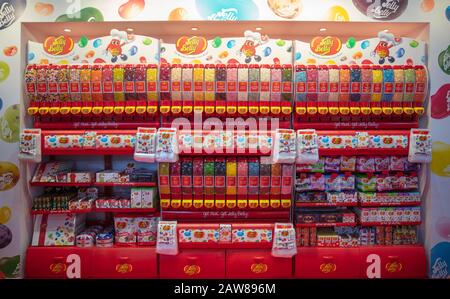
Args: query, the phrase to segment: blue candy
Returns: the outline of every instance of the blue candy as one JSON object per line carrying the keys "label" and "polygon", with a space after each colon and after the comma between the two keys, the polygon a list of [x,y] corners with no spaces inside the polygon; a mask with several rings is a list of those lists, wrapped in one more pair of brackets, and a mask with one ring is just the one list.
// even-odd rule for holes
{"label": "blue candy", "polygon": [[267,57],[271,54],[272,51],[270,47],[266,47],[263,52],[264,56]]}
{"label": "blue candy", "polygon": [[227,42],[227,48],[231,49],[232,48],[235,46],[236,42],[235,40],[231,40]]}
{"label": "blue candy", "polygon": [[361,48],[364,49],[368,48],[370,46],[370,42],[367,40],[363,41],[361,44]]}
{"label": "blue candy", "polygon": [[94,40],[93,44],[94,48],[97,48],[102,45],[102,41],[101,39],[98,39]]}
{"label": "blue candy", "polygon": [[137,46],[132,46],[129,50],[129,54],[130,56],[134,56],[137,52],[138,50]]}
{"label": "blue candy", "polygon": [[295,60],[300,60],[302,56],[300,52],[296,52],[295,55]]}
{"label": "blue candy", "polygon": [[35,58],[35,54],[31,52],[28,54],[28,61],[30,61],[34,59]]}
{"label": "blue candy", "polygon": [[397,59],[398,58],[400,58],[404,56],[405,52],[404,48],[399,48],[396,52]]}

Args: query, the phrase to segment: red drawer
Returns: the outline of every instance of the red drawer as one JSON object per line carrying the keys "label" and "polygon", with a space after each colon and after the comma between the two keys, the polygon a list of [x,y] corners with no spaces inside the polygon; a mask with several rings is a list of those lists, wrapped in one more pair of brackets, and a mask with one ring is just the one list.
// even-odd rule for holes
{"label": "red drawer", "polygon": [[421,246],[372,246],[370,247],[360,247],[361,265],[361,277],[366,278],[426,278],[426,254],[424,248]]}
{"label": "red drawer", "polygon": [[225,277],[225,250],[181,250],[178,255],[159,255],[159,260],[160,278],[174,278],[178,279],[195,278],[206,278],[217,279]]}
{"label": "red drawer", "polygon": [[227,250],[226,257],[226,278],[242,278],[249,279],[262,278],[273,279],[292,278],[292,258],[281,258],[273,257],[270,250],[249,250],[244,249],[240,250]]}
{"label": "red drawer", "polygon": [[91,277],[96,278],[157,278],[157,260],[156,249],[153,247],[113,247],[111,248],[93,248],[93,259]]}
{"label": "red drawer", "polygon": [[355,278],[359,277],[360,270],[359,259],[359,248],[334,248],[298,247],[298,253],[295,257],[295,277],[300,278]]}
{"label": "red drawer", "polygon": [[92,252],[91,248],[63,247],[29,247],[26,254],[25,269],[25,278],[44,278],[48,279],[65,278],[88,278],[90,271],[92,256]]}

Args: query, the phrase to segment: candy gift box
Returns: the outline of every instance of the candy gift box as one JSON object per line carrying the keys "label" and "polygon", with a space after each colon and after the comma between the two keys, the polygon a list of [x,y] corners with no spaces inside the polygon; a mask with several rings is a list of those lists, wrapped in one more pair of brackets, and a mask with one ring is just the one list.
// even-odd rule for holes
{"label": "candy gift box", "polygon": [[251,224],[232,224],[232,233],[231,231],[232,239],[232,243],[261,242],[272,242],[273,238],[273,224],[257,224],[259,225]]}
{"label": "candy gift box", "polygon": [[57,162],[40,163],[36,169],[35,173],[32,180],[34,182],[52,182],[65,181],[66,177],[65,174],[73,168],[73,162],[69,162],[55,161]]}
{"label": "candy gift box", "polygon": [[184,243],[199,242],[206,242],[211,243],[211,242],[215,243],[219,242],[219,232],[220,224],[204,224],[202,225],[187,225],[187,227],[180,227],[178,231],[178,240],[180,244]]}
{"label": "candy gift box", "polygon": [[91,172],[86,172],[79,171],[75,172],[70,172],[66,174],[67,180],[65,181],[72,183],[88,183],[93,181],[94,179],[94,174]]}
{"label": "candy gift box", "polygon": [[96,182],[103,182],[120,183],[129,182],[130,178],[128,174],[124,174],[118,171],[110,170],[103,170],[105,171],[97,172],[96,175]]}
{"label": "candy gift box", "polygon": [[34,217],[33,236],[31,246],[71,246],[75,245],[75,237],[84,227],[86,215],[84,214],[79,214],[75,215],[65,214],[57,215],[52,214],[48,215],[37,215]]}

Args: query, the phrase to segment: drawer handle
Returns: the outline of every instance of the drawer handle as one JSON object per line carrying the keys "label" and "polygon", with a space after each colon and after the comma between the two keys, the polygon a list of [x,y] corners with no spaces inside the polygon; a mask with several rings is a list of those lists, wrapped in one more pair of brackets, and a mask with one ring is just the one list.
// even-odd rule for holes
{"label": "drawer handle", "polygon": [[53,258],[54,262],[59,263],[64,261],[64,257],[60,256],[55,257]]}
{"label": "drawer handle", "polygon": [[254,261],[257,263],[260,263],[264,261],[264,257],[263,257],[257,256],[259,257],[254,257]]}
{"label": "drawer handle", "polygon": [[187,260],[190,262],[196,262],[198,259],[198,257],[190,256],[191,257],[187,257]]}
{"label": "drawer handle", "polygon": [[334,259],[334,256],[323,256],[323,259],[329,261]]}
{"label": "drawer handle", "polygon": [[388,259],[393,260],[398,260],[399,258],[399,256],[388,256]]}
{"label": "drawer handle", "polygon": [[129,261],[129,257],[119,257],[119,261],[122,263],[130,262]]}

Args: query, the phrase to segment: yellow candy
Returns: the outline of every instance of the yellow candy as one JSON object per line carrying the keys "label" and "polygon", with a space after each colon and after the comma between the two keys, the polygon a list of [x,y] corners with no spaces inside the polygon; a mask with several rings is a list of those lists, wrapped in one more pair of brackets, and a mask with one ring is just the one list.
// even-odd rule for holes
{"label": "yellow candy", "polygon": [[222,59],[226,58],[228,56],[228,52],[226,51],[224,51],[219,54],[219,58]]}
{"label": "yellow candy", "polygon": [[373,78],[373,83],[382,83],[383,79],[382,72],[382,70],[373,70],[372,74]]}
{"label": "yellow candy", "polygon": [[333,6],[329,8],[326,15],[326,19],[330,21],[349,21],[349,15],[347,11],[341,6]]}
{"label": "yellow candy", "polygon": [[172,64],[181,64],[181,59],[177,58],[173,58],[172,60]]}
{"label": "yellow candy", "polygon": [[197,59],[195,59],[191,61],[191,64],[201,64],[201,61]]}
{"label": "yellow candy", "polygon": [[307,64],[316,64],[316,60],[312,58],[308,58],[306,61]]}
{"label": "yellow candy", "polygon": [[6,224],[10,219],[12,213],[10,208],[6,206],[2,206],[4,207],[0,208],[0,224]]}
{"label": "yellow candy", "polygon": [[363,54],[361,51],[357,51],[359,52],[354,53],[352,56],[353,59],[357,60],[362,58]]}
{"label": "yellow candy", "polygon": [[329,60],[324,63],[330,65],[334,65],[337,63],[333,60]]}
{"label": "yellow candy", "polygon": [[445,177],[450,177],[450,144],[441,141],[433,142],[432,151],[432,156],[431,169],[434,174]]}
{"label": "yellow candy", "polygon": [[215,79],[215,69],[213,68],[206,68],[204,72],[204,80],[208,82],[209,81],[214,81]]}
{"label": "yellow candy", "polygon": [[48,59],[41,59],[40,62],[40,64],[45,64],[43,65],[48,64],[49,64],[49,63]]}
{"label": "yellow candy", "polygon": [[147,81],[156,82],[157,80],[157,69],[155,68],[148,68],[146,72],[146,79]]}
{"label": "yellow candy", "polygon": [[380,102],[381,100],[381,94],[379,93],[377,94],[372,94],[371,100],[375,102]]}
{"label": "yellow candy", "polygon": [[204,69],[202,68],[194,68],[193,71],[193,78],[194,82],[201,82],[203,81],[204,73]]}
{"label": "yellow candy", "polygon": [[188,16],[188,13],[186,9],[180,7],[172,10],[169,15],[168,18],[169,21],[173,21],[186,20]]}
{"label": "yellow candy", "polygon": [[60,60],[58,63],[58,64],[63,65],[67,65],[70,63],[66,60]]}

